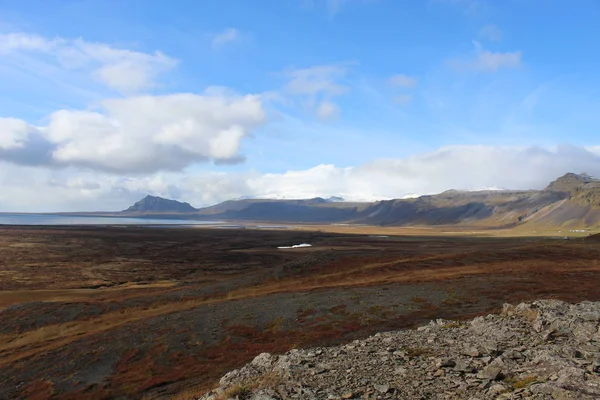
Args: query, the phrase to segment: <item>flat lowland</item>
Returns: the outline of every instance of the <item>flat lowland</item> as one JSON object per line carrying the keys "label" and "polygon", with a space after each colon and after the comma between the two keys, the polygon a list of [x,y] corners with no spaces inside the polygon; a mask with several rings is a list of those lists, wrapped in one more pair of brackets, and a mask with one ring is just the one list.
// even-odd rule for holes
{"label": "flat lowland", "polygon": [[[277,230],[116,227],[0,227],[0,399],[125,399],[192,398],[211,388],[223,373],[242,365],[261,352],[282,353],[292,348],[340,343],[377,332],[410,327],[433,318],[466,318],[498,309],[503,303],[548,298],[570,301],[600,300],[600,241],[594,237],[563,240],[541,237],[468,236],[465,229],[458,235],[405,229],[402,234],[362,227],[363,234],[350,232],[351,228],[336,228],[338,233],[304,229]],[[282,249],[276,247],[308,243],[313,247]]]}

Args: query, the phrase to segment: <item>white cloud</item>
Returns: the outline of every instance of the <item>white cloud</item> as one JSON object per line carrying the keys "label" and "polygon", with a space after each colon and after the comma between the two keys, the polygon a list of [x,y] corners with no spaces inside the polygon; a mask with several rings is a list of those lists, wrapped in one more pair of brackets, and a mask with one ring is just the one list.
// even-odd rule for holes
{"label": "white cloud", "polygon": [[353,3],[355,4],[372,2],[377,0],[302,0],[301,4],[303,8],[311,10],[325,10],[330,18],[334,18],[349,4]]}
{"label": "white cloud", "polygon": [[339,116],[340,110],[339,106],[333,102],[324,101],[318,106],[317,111],[317,115],[320,119],[324,120],[328,120]]}
{"label": "white cloud", "polygon": [[234,28],[227,28],[222,32],[218,34],[214,35],[212,42],[213,48],[217,48],[229,43],[233,42],[239,39],[240,35],[239,31]]}
{"label": "white cloud", "polygon": [[329,96],[335,96],[343,94],[347,92],[349,88],[336,82],[346,74],[346,67],[339,65],[322,65],[305,68],[288,70],[285,74],[289,79],[286,89],[290,94],[305,95],[312,95],[323,94]]}
{"label": "white cloud", "polygon": [[160,174],[150,177],[140,177],[132,179],[122,178],[114,175],[73,168],[55,169],[0,163],[0,185],[4,188],[0,193],[0,208],[4,211],[22,211],[26,212],[47,211],[100,210],[104,211],[119,210],[126,204],[131,204],[149,193],[155,193],[166,197],[175,198],[179,196],[178,189],[168,182],[171,178]]}
{"label": "white cloud", "polygon": [[491,24],[485,26],[481,28],[478,34],[479,36],[488,40],[497,42],[501,41],[503,37],[503,33],[501,29],[496,26],[496,25]]}
{"label": "white cloud", "polygon": [[0,149],[7,150],[23,147],[29,134],[30,128],[27,123],[21,120],[12,118],[0,118]]}
{"label": "white cloud", "polygon": [[473,68],[484,71],[495,71],[501,68],[515,68],[521,66],[521,60],[522,52],[518,51],[514,52],[498,52],[482,51],[478,53],[477,59],[473,65]]}
{"label": "white cloud", "polygon": [[461,9],[467,15],[471,17],[478,18],[483,17],[492,13],[492,3],[485,0],[430,0],[430,4],[431,3],[445,4],[455,6]]}
{"label": "white cloud", "polygon": [[394,103],[398,104],[399,105],[404,105],[408,104],[412,101],[413,97],[412,95],[408,94],[404,94],[402,95],[398,95],[393,98]]}
{"label": "white cloud", "polygon": [[466,59],[457,59],[449,61],[449,65],[455,69],[461,71],[472,71],[493,72],[503,68],[516,68],[521,66],[522,52],[520,51],[508,52],[493,52],[486,50],[484,50],[478,42],[474,42],[476,49],[476,53],[474,58]]}
{"label": "white cloud", "polygon": [[344,4],[348,2],[350,0],[326,0],[328,10],[332,16],[340,12]]}
{"label": "white cloud", "polygon": [[351,88],[339,82],[347,75],[347,66],[333,64],[331,65],[322,65],[299,69],[289,69],[282,74],[289,80],[282,91],[282,97],[300,99],[300,103],[307,108],[321,119],[329,119],[338,115],[341,111],[338,105],[333,102],[332,99],[347,93]]}
{"label": "white cloud", "polygon": [[[162,68],[155,64],[155,60],[136,60],[130,59],[106,64],[96,70],[96,76],[108,86],[121,92],[126,93],[133,93],[153,87],[156,76]],[[167,67],[166,63],[162,66]]]}
{"label": "white cloud", "polygon": [[599,156],[600,156],[600,145],[598,146],[589,146],[585,147],[586,150],[590,152]]}
{"label": "white cloud", "polygon": [[[231,173],[203,172],[188,174],[159,173],[144,177],[120,177],[95,171],[70,168],[66,170],[28,167],[3,164],[0,170],[0,208],[4,210],[26,210],[30,211],[122,209],[147,194],[152,194],[187,201],[197,207],[243,196],[290,198],[306,198],[339,195],[349,200],[370,200],[400,198],[412,193],[432,194],[455,188],[467,190],[485,187],[499,187],[513,189],[541,189],[551,181],[567,172],[584,172],[600,177],[600,154],[582,147],[563,145],[555,148],[480,146],[449,146],[430,152],[404,158],[376,160],[356,167],[340,167],[324,164],[309,169],[265,174],[254,172]],[[599,146],[589,146],[593,150]]]}
{"label": "white cloud", "polygon": [[397,87],[413,87],[417,85],[417,81],[416,78],[401,74],[398,74],[393,76],[388,79],[388,83],[392,86]]}
{"label": "white cloud", "polygon": [[370,200],[402,197],[410,193],[432,194],[455,188],[467,190],[485,187],[500,187],[514,189],[540,189],[559,176],[567,172],[585,172],[600,177],[600,156],[580,147],[564,145],[551,149],[532,147],[467,146],[453,146],[441,148],[436,151],[399,159],[382,159],[358,166],[342,168],[331,165],[321,165],[304,171],[291,171],[280,174],[267,174],[247,180],[253,195],[266,195],[276,197],[306,197],[340,195],[349,199]]}
{"label": "white cloud", "polygon": [[131,93],[151,88],[156,85],[155,80],[158,75],[174,67],[178,61],[159,52],[147,53],[118,48],[106,44],[87,42],[81,39],[74,39],[56,38],[48,39],[38,35],[19,33],[10,33],[8,34],[0,34],[0,53],[6,57],[17,54],[37,53],[46,57],[50,57],[49,62],[53,61],[56,65],[69,70],[82,70],[89,71],[91,75],[110,88],[125,93]]}
{"label": "white cloud", "polygon": [[0,54],[6,55],[13,51],[23,50],[40,51],[47,52],[52,50],[59,46],[64,41],[61,39],[53,39],[49,40],[38,35],[33,35],[21,33],[10,33],[8,34],[0,34]]}
{"label": "white cloud", "polygon": [[[34,146],[41,142],[49,147],[48,152],[51,156],[47,163],[62,165],[75,165],[115,172],[153,172],[161,170],[180,170],[193,163],[212,160],[219,163],[240,161],[239,147],[241,140],[253,129],[264,122],[266,118],[259,96],[209,93],[204,95],[188,94],[176,94],[160,96],[141,96],[103,101],[99,110],[59,110],[50,115],[48,126],[36,128],[14,119],[4,121],[1,125],[0,135],[4,148],[10,149],[25,142]],[[0,158],[23,164],[39,162],[37,153],[0,151]]]}

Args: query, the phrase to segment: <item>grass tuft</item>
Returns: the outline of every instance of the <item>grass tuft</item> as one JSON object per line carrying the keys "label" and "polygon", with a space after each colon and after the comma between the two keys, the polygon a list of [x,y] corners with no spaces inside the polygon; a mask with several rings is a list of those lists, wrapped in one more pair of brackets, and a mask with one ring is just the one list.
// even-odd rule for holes
{"label": "grass tuft", "polygon": [[534,383],[540,382],[539,378],[535,376],[526,376],[528,377],[520,378],[510,378],[505,381],[510,384],[514,390],[524,388]]}

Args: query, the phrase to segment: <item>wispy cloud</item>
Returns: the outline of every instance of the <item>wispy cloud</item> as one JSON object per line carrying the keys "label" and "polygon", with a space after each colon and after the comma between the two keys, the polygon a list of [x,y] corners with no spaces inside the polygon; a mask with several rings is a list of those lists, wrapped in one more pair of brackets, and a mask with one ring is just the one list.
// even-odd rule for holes
{"label": "wispy cloud", "polygon": [[454,69],[460,71],[469,71],[494,72],[503,68],[516,68],[522,65],[522,51],[506,52],[493,52],[488,50],[484,50],[479,42],[474,42],[476,49],[474,57],[462,59],[453,59],[448,61],[448,64]]}
{"label": "wispy cloud", "polygon": [[502,40],[503,36],[503,31],[495,25],[491,24],[483,27],[479,30],[478,35],[480,37],[491,41],[498,42]]}
{"label": "wispy cloud", "polygon": [[319,119],[324,120],[328,120],[337,117],[340,113],[340,109],[338,105],[334,103],[328,101],[324,101],[317,107],[317,115]]}
{"label": "wispy cloud", "polygon": [[62,69],[87,71],[98,80],[110,88],[125,93],[137,92],[155,86],[155,78],[161,73],[174,67],[178,61],[159,52],[147,53],[120,48],[103,43],[88,42],[81,39],[68,39],[59,37],[47,38],[38,35],[22,33],[0,34],[0,54],[8,58],[29,54],[37,54],[44,57],[44,62],[51,63],[53,67]]}
{"label": "wispy cloud", "polygon": [[491,14],[492,10],[492,4],[486,0],[430,0],[430,3],[438,4],[442,4],[454,6],[460,9],[466,15],[470,17],[477,18],[487,15]]}
{"label": "wispy cloud", "polygon": [[57,38],[51,39],[47,39],[41,36],[31,34],[19,33],[11,33],[7,34],[0,34],[0,54],[8,54],[13,51],[24,50],[39,51],[48,52],[65,43],[64,39]]}
{"label": "wispy cloud", "polygon": [[338,105],[333,102],[331,99],[349,92],[350,88],[340,82],[346,74],[348,69],[345,64],[333,64],[329,65],[321,65],[298,69],[289,69],[282,74],[289,80],[284,88],[284,92],[292,96],[296,96],[304,99],[305,103],[309,108],[313,109],[318,117],[322,119],[330,119],[340,113],[340,109]]}
{"label": "wispy cloud", "polygon": [[398,74],[389,78],[388,81],[389,84],[394,87],[413,87],[417,85],[417,81],[416,78],[412,77],[402,74]]}
{"label": "wispy cloud", "polygon": [[240,33],[237,29],[233,28],[227,28],[222,32],[218,34],[214,35],[212,42],[213,48],[218,48],[230,43],[237,41],[240,37]]}
{"label": "wispy cloud", "polygon": [[315,95],[321,93],[331,96],[339,95],[348,91],[349,88],[336,82],[346,74],[347,68],[342,65],[322,65],[305,68],[288,70],[284,74],[290,79],[285,89],[292,94]]}
{"label": "wispy cloud", "polygon": [[344,4],[348,2],[350,0],[326,0],[327,2],[327,6],[328,10],[331,15],[335,15],[340,12]]}
{"label": "wispy cloud", "polygon": [[313,0],[313,2],[319,2],[324,3],[328,13],[330,17],[334,17],[341,12],[347,6],[352,3],[366,3],[375,1],[377,0]]}
{"label": "wispy cloud", "polygon": [[402,95],[398,95],[393,98],[394,103],[400,105],[406,105],[410,103],[412,101],[413,97],[412,95],[408,94],[404,94]]}
{"label": "wispy cloud", "polygon": [[508,52],[498,52],[482,51],[479,52],[475,61],[472,65],[473,69],[484,71],[495,71],[502,68],[515,68],[521,66],[522,51]]}

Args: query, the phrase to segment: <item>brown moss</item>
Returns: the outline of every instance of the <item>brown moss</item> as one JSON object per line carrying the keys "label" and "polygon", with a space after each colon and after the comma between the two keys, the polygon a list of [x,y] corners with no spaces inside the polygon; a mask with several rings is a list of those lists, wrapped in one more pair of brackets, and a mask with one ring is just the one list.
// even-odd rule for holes
{"label": "brown moss", "polygon": [[535,376],[525,376],[527,377],[519,378],[515,378],[517,377],[506,379],[506,382],[510,384],[514,390],[524,388],[534,383],[540,382],[539,378]]}

